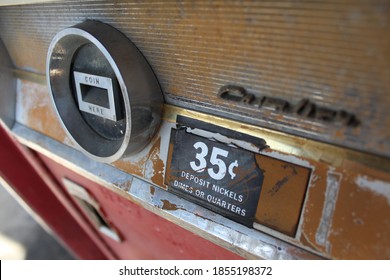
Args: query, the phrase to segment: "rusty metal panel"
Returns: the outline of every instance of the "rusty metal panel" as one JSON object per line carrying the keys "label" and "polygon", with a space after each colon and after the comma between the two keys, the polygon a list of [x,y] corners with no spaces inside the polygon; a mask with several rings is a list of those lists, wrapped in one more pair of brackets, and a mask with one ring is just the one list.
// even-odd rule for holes
{"label": "rusty metal panel", "polygon": [[[390,227],[388,216],[390,204],[388,200],[389,196],[388,189],[390,186],[389,174],[384,172],[368,168],[356,163],[347,163],[350,172],[345,172],[339,169],[333,170],[328,170],[326,174],[326,185],[324,207],[321,214],[321,222],[327,225],[323,228],[320,223],[315,232],[317,243],[322,245],[328,254],[337,254],[339,258],[368,258],[373,259],[386,257],[389,258],[389,236],[385,232],[389,231]],[[337,190],[332,193],[331,188]]]}
{"label": "rusty metal panel", "polygon": [[[159,133],[148,147],[137,155],[116,162],[112,165],[163,189],[167,189],[164,179],[171,157],[168,153],[170,130],[176,126],[177,116],[185,116],[264,140],[269,148],[256,151],[257,161],[264,171],[264,180],[253,226],[260,231],[323,257],[339,259],[347,258],[390,259],[390,223],[389,216],[390,162],[390,117],[388,113],[390,71],[389,2],[357,0],[319,3],[315,2],[246,1],[234,2],[153,2],[133,3],[129,1],[100,1],[59,3],[0,8],[0,34],[17,67],[40,74],[40,83],[18,80],[17,121],[62,143],[70,145],[54,113],[43,77],[47,47],[53,35],[61,29],[87,19],[96,19],[111,24],[123,32],[141,49],[156,72],[168,103],[193,108],[214,114],[209,115],[169,105],[165,106],[164,120]],[[334,121],[334,115],[353,116],[357,121],[351,123]],[[178,212],[178,207],[165,200],[162,208]],[[17,75],[21,78],[25,72],[18,70]],[[39,149],[41,143],[29,143]],[[235,98],[222,98],[231,93]],[[230,121],[226,116],[240,121]],[[226,88],[234,91],[227,94]]]}
{"label": "rusty metal panel", "polygon": [[262,188],[262,192],[259,199],[255,221],[258,223],[286,234],[293,237],[295,236],[298,225],[309,180],[310,169],[289,162],[278,160],[274,158],[262,155],[255,155],[259,166],[264,170],[264,182]]}
{"label": "rusty metal panel", "polygon": [[[95,162],[73,149],[33,130],[17,123],[13,128],[13,132],[21,142],[38,151],[60,165],[66,170],[104,187],[108,196],[112,192],[122,197],[126,201],[130,200],[143,208],[208,240],[245,258],[278,259],[317,259],[321,257],[265,233],[243,226],[174,195],[122,171],[106,164]],[[65,176],[80,183],[73,177]]]}
{"label": "rusty metal panel", "polygon": [[[177,128],[171,130],[165,177],[165,183],[171,191],[205,207],[215,211],[240,223],[251,226],[255,222],[283,233],[294,238],[297,229],[309,180],[310,169],[296,164],[255,153],[260,150],[269,151],[266,147],[265,140],[238,133],[234,131],[196,120],[178,116],[177,121]],[[220,178],[215,178],[215,172],[221,175]],[[231,137],[224,140],[220,135]],[[249,141],[249,145],[245,144],[245,140]],[[254,151],[246,150],[253,147]],[[217,156],[212,160],[213,154]],[[203,162],[204,166],[200,166]]]}
{"label": "rusty metal panel", "polygon": [[[100,20],[118,28],[138,46],[151,64],[161,84],[167,102],[298,135],[389,157],[390,153],[389,117],[388,110],[390,85],[389,16],[390,2],[383,0],[357,0],[353,1],[192,1],[90,1],[86,2],[70,1],[0,8],[0,34],[16,66],[22,69],[44,74],[47,48],[51,39],[59,30],[88,19]],[[260,107],[224,100],[217,94],[220,88],[226,85],[238,85],[263,102]],[[293,107],[306,98],[317,108],[324,108],[315,119],[305,118],[276,108],[271,98],[287,102]],[[352,113],[359,121],[359,126],[352,127],[325,121],[330,110]]]}
{"label": "rusty metal panel", "polygon": [[[176,127],[177,116],[183,116],[199,120],[212,126],[222,127],[242,134],[264,139],[269,147],[260,151],[256,145],[257,157],[264,171],[264,181],[255,219],[254,227],[261,231],[326,258],[339,259],[390,259],[388,248],[390,248],[390,222],[388,214],[390,210],[389,196],[390,180],[390,164],[388,159],[366,154],[297,137],[193,111],[167,105],[164,110],[164,120],[159,133],[148,147],[137,155],[113,163],[114,167],[143,179],[163,189],[167,189],[164,180],[170,157],[168,153],[171,129]],[[19,80],[18,89],[17,121],[63,143],[70,144],[69,140],[65,137],[52,109],[46,87]],[[272,190],[276,190],[285,177],[291,175],[291,168],[282,168],[286,164],[294,167],[299,175],[291,177],[277,194],[272,196]],[[164,207],[173,211],[178,209],[166,202]]]}
{"label": "rusty metal panel", "polygon": [[64,131],[56,114],[48,93],[47,87],[36,83],[24,80],[17,80],[17,93],[16,116],[16,121],[20,123],[24,124],[61,142],[65,141],[69,144],[70,140],[66,136]]}
{"label": "rusty metal panel", "polygon": [[388,190],[390,186],[390,180],[389,173],[377,170],[346,160],[341,168],[336,168],[317,162],[311,162],[315,171],[309,186],[308,193],[303,213],[303,221],[299,238],[302,244],[331,258],[342,259],[388,259],[390,255],[390,241],[388,233],[390,229],[389,214],[390,208]]}

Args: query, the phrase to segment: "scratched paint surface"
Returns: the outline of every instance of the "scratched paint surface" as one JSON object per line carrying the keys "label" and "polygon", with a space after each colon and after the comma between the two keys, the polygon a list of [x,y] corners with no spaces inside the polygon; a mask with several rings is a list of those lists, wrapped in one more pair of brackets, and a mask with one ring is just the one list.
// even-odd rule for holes
{"label": "scratched paint surface", "polygon": [[[319,156],[317,161],[284,153],[271,149],[265,149],[257,156],[257,160],[264,165],[265,174],[263,186],[266,190],[260,198],[259,205],[256,214],[256,222],[275,230],[269,234],[281,232],[277,237],[329,258],[351,258],[384,259],[390,258],[390,218],[388,214],[390,210],[388,188],[389,190],[390,174],[346,160],[335,160],[331,157]],[[20,80],[17,100],[18,122],[23,124],[63,143],[70,145],[54,112],[46,87]],[[167,189],[163,182],[168,157],[169,135],[170,130],[175,124],[164,121],[158,134],[146,148],[137,155],[115,162],[113,166],[150,182],[159,187]],[[174,208],[168,201],[163,201],[163,207]],[[293,169],[288,166],[295,166],[295,171],[301,176],[295,176]],[[290,236],[296,231],[295,239]],[[332,167],[332,162],[339,167]],[[127,187],[131,188],[131,181]]]}
{"label": "scratched paint surface", "polygon": [[257,162],[264,172],[264,180],[262,190],[258,204],[256,216],[256,222],[284,233],[290,236],[295,236],[296,230],[297,229],[309,179],[310,169],[301,166],[262,155],[256,155]]}
{"label": "scratched paint surface", "polygon": [[[331,258],[342,259],[390,259],[390,241],[389,237],[390,229],[390,206],[387,195],[379,191],[381,186],[390,187],[390,178],[389,174],[354,164],[345,161],[343,168],[333,168],[319,163],[315,164],[316,171],[309,187],[307,201],[304,211],[302,229],[300,236],[302,244]],[[360,174],[365,174],[365,185],[359,185]]]}

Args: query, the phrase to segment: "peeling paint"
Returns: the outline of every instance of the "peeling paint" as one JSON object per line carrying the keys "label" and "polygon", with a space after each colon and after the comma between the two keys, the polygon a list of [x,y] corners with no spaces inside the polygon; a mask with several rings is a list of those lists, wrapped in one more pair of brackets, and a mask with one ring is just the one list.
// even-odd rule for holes
{"label": "peeling paint", "polygon": [[21,123],[55,139],[60,142],[63,142],[66,137],[65,133],[55,112],[45,86],[31,82],[22,80],[17,80],[17,95],[16,116],[16,120]]}
{"label": "peeling paint", "polygon": [[[150,184],[131,176],[127,172],[123,172],[109,165],[95,162],[76,151],[36,132],[19,125],[17,125],[19,138],[25,137],[25,143],[40,143],[49,152],[57,155],[61,163],[88,178],[95,181],[129,200],[141,205],[146,209],[192,231],[197,234],[203,236],[219,245],[236,251],[243,256],[254,258],[311,258],[316,257],[297,247],[292,246],[283,241],[285,237],[278,239],[269,234],[242,226],[208,210],[178,197],[157,187],[150,186]],[[127,159],[116,162],[127,170],[131,168],[134,157]],[[140,161],[139,166],[145,166],[141,163],[148,158],[147,149],[138,156]],[[126,184],[132,180],[131,187],[127,192],[123,190],[127,188]],[[125,211],[125,205],[120,205],[121,210]],[[113,205],[118,205],[119,201],[113,201]],[[163,144],[168,137],[161,139]],[[278,246],[284,249],[278,251]]]}
{"label": "peeling paint", "polygon": [[145,170],[144,172],[145,178],[149,179],[155,184],[159,186],[163,186],[163,180],[164,182],[163,176],[165,168],[164,162],[161,160],[160,156],[161,138],[159,137],[155,142],[151,148],[149,156],[145,164]]}
{"label": "peeling paint", "polygon": [[260,247],[260,245],[257,249],[259,250],[259,254],[265,255],[268,259],[275,259],[276,253],[277,255],[277,250],[276,246],[275,246],[268,244],[264,243],[264,245]]}
{"label": "peeling paint", "polygon": [[362,176],[358,175],[355,181],[355,182],[360,188],[371,191],[378,195],[382,196],[386,198],[389,205],[390,205],[390,182],[386,182],[378,180],[371,180],[366,176]]}
{"label": "peeling paint", "polygon": [[132,184],[132,180],[133,182],[132,177],[131,179],[123,183],[118,185],[119,188],[126,192],[129,192],[131,188]]}
{"label": "peeling paint", "polygon": [[196,128],[191,128],[187,127],[186,132],[203,137],[207,138],[207,139],[215,141],[229,145],[235,147],[239,147],[244,149],[250,151],[257,153],[263,149],[267,147],[268,146],[260,147],[259,147],[251,143],[244,141],[231,138],[225,136],[219,133],[215,133],[200,129]]}
{"label": "peeling paint", "polygon": [[[282,142],[283,148],[279,151],[278,140],[271,148],[262,150],[255,156],[262,156],[290,163],[309,168],[309,188],[304,201],[298,205],[304,206],[299,222],[297,233],[288,237],[280,229],[276,230],[268,225],[269,232],[261,230],[254,233],[256,239],[259,232],[267,234],[330,258],[388,258],[389,254],[385,252],[389,242],[388,236],[390,222],[387,214],[390,203],[390,183],[388,173],[384,173],[375,166],[351,157],[344,157],[344,150],[328,154],[326,149],[320,148],[308,151],[306,146],[301,147],[294,142],[291,146],[286,142]],[[204,219],[198,219],[194,223],[199,231],[204,228],[205,218],[211,218],[207,230],[213,233],[215,225],[219,223],[225,227],[215,232],[222,235],[223,231],[230,231],[224,219],[221,223],[217,215],[210,212],[200,215],[204,210],[170,196],[167,200],[163,201],[167,194],[161,195],[161,188],[137,184],[138,177],[132,182],[126,180],[128,173],[119,178],[120,171],[107,165],[102,168],[95,162],[84,159],[81,163],[72,163],[73,169],[88,169],[91,175],[105,178],[104,184],[126,192],[134,197],[150,201],[149,210],[160,212],[164,215],[177,217],[186,222],[190,212],[196,209],[195,216],[202,216]],[[156,185],[160,185],[164,176],[164,164],[168,164],[167,159],[170,130],[175,124],[164,121],[157,137],[140,153],[114,163],[114,166]],[[45,95],[47,89],[36,86],[28,89],[28,82],[18,80],[18,122],[37,131],[56,139],[56,129],[52,129],[51,125],[59,126],[50,101]],[[269,188],[262,195],[268,204],[260,203],[258,209],[265,207],[269,213],[270,205],[280,212],[284,205],[291,205],[296,201],[291,194],[287,195],[286,203],[270,201],[266,194],[274,186],[273,199],[279,198],[289,189],[287,185],[297,186],[301,184],[289,182],[300,176],[283,179],[289,174],[284,174],[270,165],[266,178],[275,180],[269,182]],[[220,134],[213,134],[211,139],[218,141],[227,140],[227,144],[253,151],[257,149],[248,142],[237,143]],[[237,246],[253,253],[257,250],[244,243]],[[54,149],[63,158],[71,157],[76,151],[67,151],[65,155]],[[287,210],[280,216],[286,221],[293,221],[287,215],[293,211]],[[34,143],[44,147],[45,139],[38,137]],[[259,247],[258,255],[270,257],[272,253],[268,254]],[[334,154],[343,160],[339,163],[335,162]],[[66,137],[62,143],[71,143]],[[382,166],[389,165],[385,159]],[[35,90],[43,92],[35,94]],[[235,240],[229,239],[234,245]],[[232,230],[238,230],[233,225]],[[266,140],[269,144],[274,142]]]}
{"label": "peeling paint", "polygon": [[143,170],[146,160],[145,156],[144,158],[143,158],[139,161],[135,163],[129,158],[122,159],[115,162],[112,165],[124,171],[136,176],[143,177]]}
{"label": "peeling paint", "polygon": [[323,209],[320,223],[315,236],[316,242],[318,244],[326,247],[326,251],[329,253],[331,249],[328,239],[336,204],[342,176],[340,174],[332,172],[328,172],[327,177],[327,183],[325,195],[325,200]]}
{"label": "peeling paint", "polygon": [[161,201],[163,204],[161,208],[162,209],[170,211],[183,210],[184,210],[184,208],[176,205],[165,199],[162,199]]}
{"label": "peeling paint", "polygon": [[274,150],[268,149],[261,151],[260,153],[271,157],[292,163],[302,166],[311,168],[312,166],[309,162],[309,161],[301,159],[301,158],[291,155],[281,153]]}

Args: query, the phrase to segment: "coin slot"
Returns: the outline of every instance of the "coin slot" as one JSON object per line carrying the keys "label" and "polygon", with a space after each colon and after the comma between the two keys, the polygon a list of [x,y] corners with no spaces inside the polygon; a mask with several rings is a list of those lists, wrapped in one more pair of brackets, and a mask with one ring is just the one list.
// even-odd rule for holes
{"label": "coin slot", "polygon": [[105,89],[83,84],[80,85],[80,86],[82,98],[83,101],[89,103],[100,106],[105,108],[110,109],[108,94],[108,91]]}
{"label": "coin slot", "polygon": [[111,26],[95,20],[86,21],[61,31],[55,35],[48,49],[46,68],[48,87],[56,112],[67,135],[74,146],[93,160],[109,163],[139,152],[150,143],[160,126],[164,100],[160,85],[150,66],[141,52],[125,35]]}
{"label": "coin slot", "polygon": [[81,111],[85,112],[107,119],[114,121],[118,121],[118,117],[116,112],[114,95],[112,82],[111,78],[100,76],[74,71],[74,78],[76,89],[79,108]]}

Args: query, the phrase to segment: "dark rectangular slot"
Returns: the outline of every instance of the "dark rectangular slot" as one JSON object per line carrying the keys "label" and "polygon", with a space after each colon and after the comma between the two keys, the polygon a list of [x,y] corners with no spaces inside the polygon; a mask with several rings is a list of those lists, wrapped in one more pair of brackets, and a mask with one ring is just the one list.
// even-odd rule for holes
{"label": "dark rectangular slot", "polygon": [[109,109],[110,109],[109,103],[108,92],[106,89],[96,87],[88,85],[82,84],[80,84],[80,87],[83,101],[87,102],[88,103],[103,107]]}

